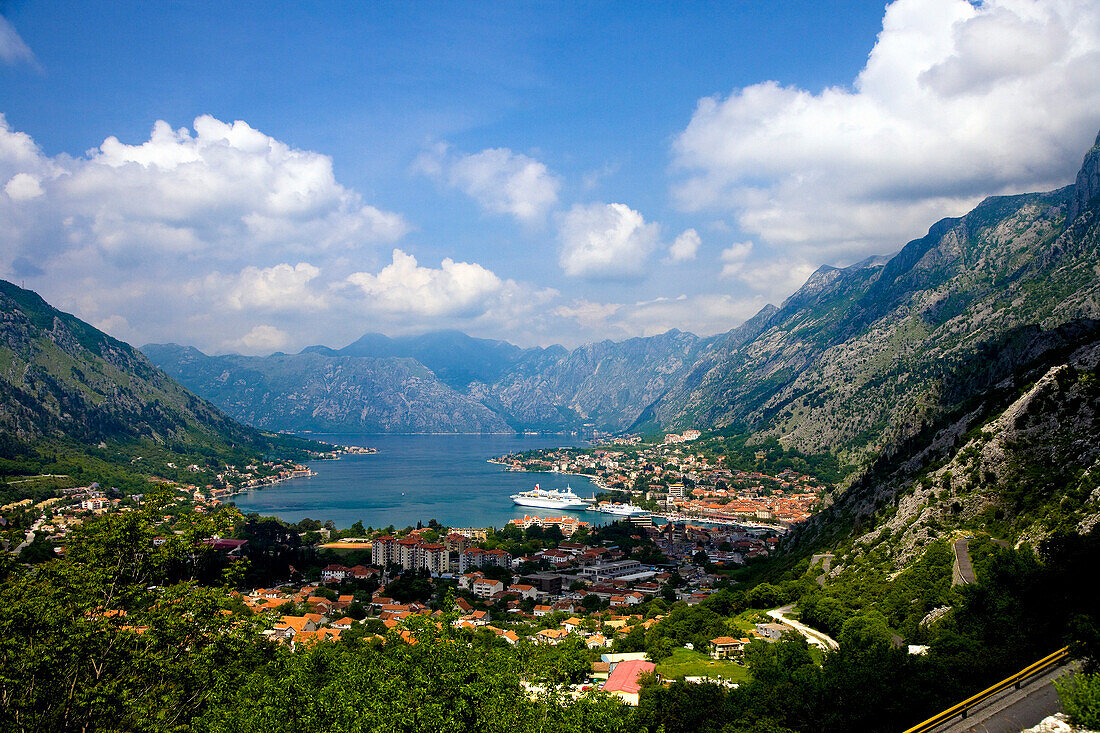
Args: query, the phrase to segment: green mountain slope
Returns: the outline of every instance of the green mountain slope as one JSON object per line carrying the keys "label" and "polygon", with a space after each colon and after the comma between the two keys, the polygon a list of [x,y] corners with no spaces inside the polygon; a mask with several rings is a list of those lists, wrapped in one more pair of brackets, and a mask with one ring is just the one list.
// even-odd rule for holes
{"label": "green mountain slope", "polygon": [[866,263],[841,270],[822,268],[775,313],[760,315],[757,336],[720,347],[679,386],[647,411],[646,419],[671,427],[691,425],[737,426],[811,453],[835,449],[860,464],[920,434],[971,398],[1017,370],[1027,354],[1007,347],[1030,327],[1048,331],[1083,319],[1100,318],[1100,278],[1097,271],[1096,189],[1092,186],[1099,153],[1094,149],[1086,158],[1078,184],[1051,192],[989,199],[963,218],[940,221],[926,236],[907,245],[884,265]]}
{"label": "green mountain slope", "polygon": [[185,457],[253,457],[276,450],[299,450],[307,443],[268,434],[239,424],[210,404],[186,390],[153,365],[141,352],[50,306],[36,294],[0,280],[0,473],[20,473],[47,468],[53,462],[98,452],[131,462],[130,453],[143,446],[157,448],[158,454]]}

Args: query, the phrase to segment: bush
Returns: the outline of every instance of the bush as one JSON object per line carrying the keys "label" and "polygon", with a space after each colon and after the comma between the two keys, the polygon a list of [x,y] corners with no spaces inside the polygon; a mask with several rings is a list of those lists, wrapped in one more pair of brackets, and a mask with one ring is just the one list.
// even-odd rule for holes
{"label": "bush", "polygon": [[1073,724],[1079,727],[1094,729],[1100,728],[1100,673],[1094,674],[1087,674],[1079,673],[1054,681],[1064,709]]}

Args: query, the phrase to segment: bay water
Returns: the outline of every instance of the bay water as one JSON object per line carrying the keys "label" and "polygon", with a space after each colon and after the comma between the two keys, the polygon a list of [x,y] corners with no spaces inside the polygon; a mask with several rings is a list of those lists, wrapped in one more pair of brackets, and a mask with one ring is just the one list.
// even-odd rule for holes
{"label": "bay water", "polygon": [[304,437],[341,445],[377,448],[377,454],[344,456],[337,460],[314,461],[308,464],[317,475],[307,478],[296,478],[230,497],[242,511],[277,517],[292,523],[305,518],[334,522],[342,530],[361,520],[364,526],[401,528],[434,519],[449,527],[503,527],[511,518],[521,518],[526,514],[542,516],[571,516],[598,526],[615,517],[597,512],[570,512],[516,506],[509,496],[533,488],[536,483],[547,489],[563,489],[569,486],[581,497],[590,497],[597,489],[588,477],[553,473],[510,471],[486,460],[517,451],[578,445],[577,439],[566,436],[313,434]]}

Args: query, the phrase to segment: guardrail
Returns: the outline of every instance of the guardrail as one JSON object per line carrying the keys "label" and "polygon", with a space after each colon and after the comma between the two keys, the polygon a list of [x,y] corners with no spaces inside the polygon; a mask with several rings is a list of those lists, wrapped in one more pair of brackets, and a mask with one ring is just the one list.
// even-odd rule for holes
{"label": "guardrail", "polygon": [[940,725],[957,716],[965,717],[972,708],[996,694],[1005,690],[1010,686],[1014,686],[1019,689],[1024,680],[1063,662],[1069,653],[1067,646],[1049,655],[1030,665],[1019,672],[1001,681],[954,706],[908,729],[903,733],[928,733]]}

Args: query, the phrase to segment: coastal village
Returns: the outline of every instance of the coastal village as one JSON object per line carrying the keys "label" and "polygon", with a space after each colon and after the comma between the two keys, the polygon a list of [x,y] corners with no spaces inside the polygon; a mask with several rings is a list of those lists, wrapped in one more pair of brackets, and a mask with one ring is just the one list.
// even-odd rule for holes
{"label": "coastal village", "polygon": [[[656,517],[677,521],[695,519],[737,523],[754,522],[786,529],[809,518],[819,504],[828,486],[811,476],[787,468],[772,475],[758,470],[746,470],[729,466],[722,455],[716,457],[692,450],[692,444],[700,439],[700,431],[688,430],[681,433],[668,434],[660,443],[643,443],[639,437],[615,438],[610,443],[592,448],[573,448],[533,451],[505,456],[497,461],[513,470],[544,471],[587,476],[603,491],[650,510]],[[766,450],[756,450],[753,457],[761,463],[768,458]]]}
{"label": "coastal village", "polygon": [[[792,628],[763,612],[775,599],[737,600],[744,613],[728,618],[733,596],[727,571],[773,552],[787,528],[811,515],[825,488],[813,478],[788,469],[774,474],[732,468],[691,448],[699,434],[689,431],[650,445],[628,438],[590,449],[562,449],[507,456],[494,460],[512,469],[589,475],[601,489],[600,500],[626,499],[645,510],[600,528],[583,519],[584,513],[524,514],[501,528],[447,528],[436,524],[389,531],[364,530],[361,523],[346,530],[308,520],[284,527],[290,541],[310,558],[267,586],[233,593],[246,610],[264,621],[268,638],[293,648],[360,635],[384,643],[395,636],[416,644],[416,628],[449,626],[459,633],[490,635],[496,644],[570,648],[586,661],[569,676],[576,691],[597,685],[636,705],[641,681],[655,674],[669,678],[708,678],[733,684],[747,672],[741,662],[747,644],[773,641]],[[144,510],[145,495],[113,492],[94,482],[39,503],[20,502],[3,507],[4,516],[34,517],[23,543],[14,546],[15,526],[7,523],[9,551],[17,554],[38,536],[56,553],[63,553],[68,535],[91,516]],[[273,463],[221,468],[214,482],[200,486],[161,479],[153,483],[170,494],[158,500],[163,532],[179,534],[189,517],[224,513],[243,518],[230,501],[236,491],[312,474],[304,464]],[[228,562],[244,559],[263,564],[263,553],[253,552],[248,526],[203,540],[204,550]],[[669,632],[670,621],[697,607],[710,619],[692,626],[691,638]],[[721,622],[714,623],[709,607],[722,605]]]}

